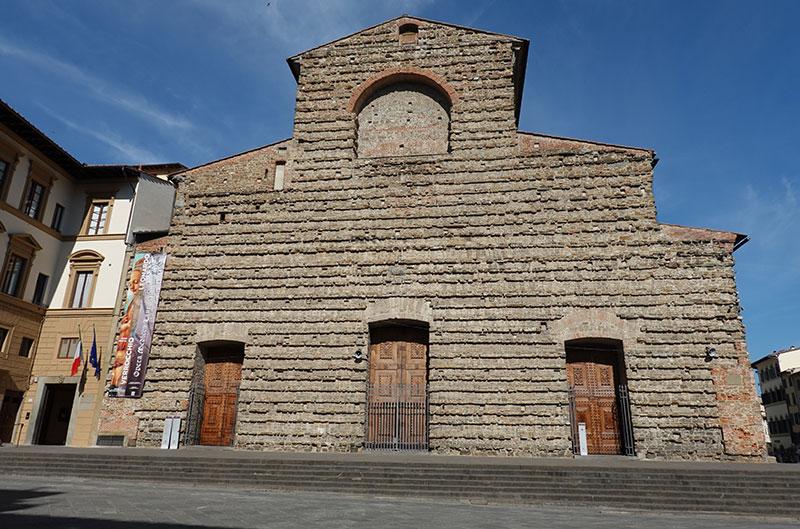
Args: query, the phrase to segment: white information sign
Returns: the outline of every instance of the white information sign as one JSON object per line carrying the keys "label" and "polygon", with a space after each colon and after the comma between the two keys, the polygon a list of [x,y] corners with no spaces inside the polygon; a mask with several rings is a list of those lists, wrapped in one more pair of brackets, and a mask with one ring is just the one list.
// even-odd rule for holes
{"label": "white information sign", "polygon": [[578,425],[579,447],[580,451],[580,455],[584,456],[588,455],[588,453],[586,427],[585,423],[579,423]]}

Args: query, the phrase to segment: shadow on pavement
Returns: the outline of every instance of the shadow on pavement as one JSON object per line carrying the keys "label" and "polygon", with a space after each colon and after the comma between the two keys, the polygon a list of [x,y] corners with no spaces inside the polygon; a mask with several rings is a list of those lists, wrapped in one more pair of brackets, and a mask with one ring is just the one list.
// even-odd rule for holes
{"label": "shadow on pavement", "polygon": [[69,517],[1,513],[0,518],[0,526],[4,529],[42,529],[47,528],[70,529],[198,529],[222,529],[218,527],[155,522],[127,521]]}
{"label": "shadow on pavement", "polygon": [[[211,526],[189,525],[174,523],[146,522],[134,520],[128,521],[113,520],[98,518],[83,518],[71,516],[54,516],[23,514],[18,511],[42,506],[43,502],[34,500],[64,494],[58,491],[35,489],[20,490],[14,489],[0,489],[0,529],[40,529],[47,528],[72,529],[172,529],[219,529]],[[68,503],[62,507],[68,509]]]}
{"label": "shadow on pavement", "polygon": [[[39,505],[39,503],[28,504],[30,500],[61,494],[61,492],[35,489],[22,490],[14,489],[0,489],[0,513],[25,509]],[[0,522],[4,517],[0,515]],[[0,528],[5,526],[0,524]]]}

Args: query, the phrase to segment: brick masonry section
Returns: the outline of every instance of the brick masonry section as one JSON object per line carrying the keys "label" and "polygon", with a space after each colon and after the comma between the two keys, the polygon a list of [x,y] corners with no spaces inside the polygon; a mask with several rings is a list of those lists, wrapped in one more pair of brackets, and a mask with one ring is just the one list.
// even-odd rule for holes
{"label": "brick masonry section", "polygon": [[[564,341],[576,338],[615,338],[623,341],[637,454],[652,458],[764,460],[764,439],[745,347],[731,253],[735,235],[658,224],[652,188],[653,151],[517,132],[516,113],[518,39],[420,20],[416,45],[400,44],[395,20],[297,56],[299,75],[293,138],[182,173],[145,395],[135,403],[139,445],[159,444],[163,417],[185,411],[199,341],[230,339],[244,342],[245,350],[236,429],[236,447],[255,449],[303,451],[351,451],[363,446],[367,366],[353,363],[352,353],[369,342],[368,321],[380,314],[426,321],[430,326],[429,374],[431,450],[446,454],[536,455],[563,456],[571,453]],[[358,88],[399,68],[440,78],[450,89],[449,151],[431,155],[357,157]],[[273,191],[275,161],[286,161],[285,191]],[[720,358],[706,362],[707,346],[716,347]]]}

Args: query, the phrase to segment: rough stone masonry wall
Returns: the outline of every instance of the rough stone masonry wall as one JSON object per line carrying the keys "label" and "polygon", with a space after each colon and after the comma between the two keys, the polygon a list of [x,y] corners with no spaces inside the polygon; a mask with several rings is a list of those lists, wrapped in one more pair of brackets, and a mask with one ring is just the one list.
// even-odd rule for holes
{"label": "rough stone masonry wall", "polygon": [[[511,39],[422,22],[416,48],[397,45],[396,23],[388,23],[303,55],[293,139],[185,172],[181,184],[145,394],[138,405],[140,444],[157,444],[163,418],[182,409],[187,399],[199,336],[245,341],[236,444],[243,448],[279,450],[353,450],[363,445],[366,366],[352,362],[352,354],[369,340],[365,314],[393,302],[430,307],[430,430],[432,451],[441,453],[543,455],[567,455],[570,450],[564,339],[602,336],[623,339],[638,454],[652,457],[681,458],[756,457],[758,450],[728,450],[723,434],[719,393],[711,367],[737,365],[745,356],[729,247],[712,240],[679,240],[657,223],[651,189],[653,152],[517,133],[514,118]],[[397,64],[442,75],[458,97],[451,110],[451,153],[431,156],[355,159],[355,119],[346,104],[363,81]],[[287,160],[286,191],[272,192],[268,176],[278,158]],[[755,398],[748,379],[720,381],[748,406]],[[714,345],[722,355],[715,365],[704,362],[705,346]]]}

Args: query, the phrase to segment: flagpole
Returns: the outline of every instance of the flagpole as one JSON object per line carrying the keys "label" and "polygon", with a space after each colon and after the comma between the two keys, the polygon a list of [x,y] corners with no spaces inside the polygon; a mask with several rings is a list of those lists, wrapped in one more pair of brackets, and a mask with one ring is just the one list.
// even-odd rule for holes
{"label": "flagpole", "polygon": [[92,345],[90,351],[90,356],[89,360],[92,361],[92,354],[94,357],[94,361],[92,365],[95,369],[94,376],[99,380],[101,376],[101,359],[100,352],[97,348],[96,339],[96,328],[93,322],[93,340]]}
{"label": "flagpole", "polygon": [[79,382],[79,394],[82,395],[85,388],[87,367],[88,359],[84,359],[83,351],[83,347],[82,336],[80,329],[80,325],[78,325],[79,331],[79,341],[81,345],[80,351],[81,361],[83,364],[81,371],[81,374]]}

